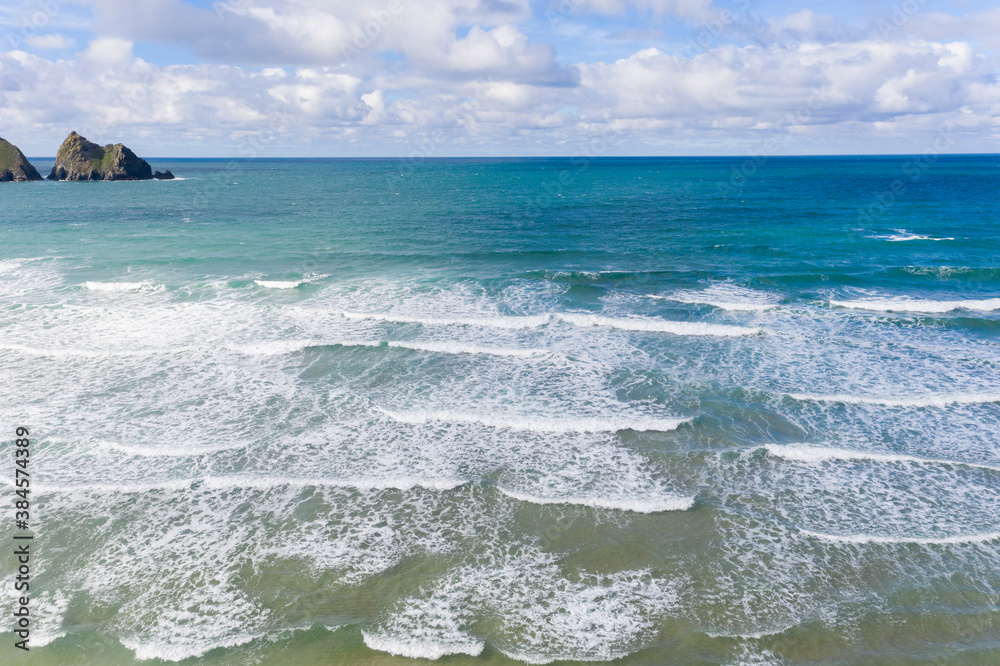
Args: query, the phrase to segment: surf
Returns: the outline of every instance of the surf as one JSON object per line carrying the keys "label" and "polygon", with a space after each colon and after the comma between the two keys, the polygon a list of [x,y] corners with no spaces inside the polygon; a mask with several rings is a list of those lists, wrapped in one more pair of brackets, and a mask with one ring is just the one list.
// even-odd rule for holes
{"label": "surf", "polygon": [[836,403],[851,405],[873,405],[891,407],[911,407],[915,408],[930,407],[947,407],[953,405],[963,405],[986,404],[1000,402],[1000,393],[975,393],[935,394],[920,396],[905,397],[889,396],[862,396],[846,394],[833,394],[829,395],[801,393],[788,393],[787,396],[795,400],[809,402]]}
{"label": "surf", "polygon": [[436,423],[449,424],[472,424],[494,428],[549,433],[617,432],[625,430],[646,431],[670,431],[691,420],[687,418],[658,418],[638,416],[600,417],[573,417],[551,418],[535,416],[495,416],[479,413],[444,410],[427,410],[397,411],[377,406],[376,410],[394,421],[411,425],[423,425]]}

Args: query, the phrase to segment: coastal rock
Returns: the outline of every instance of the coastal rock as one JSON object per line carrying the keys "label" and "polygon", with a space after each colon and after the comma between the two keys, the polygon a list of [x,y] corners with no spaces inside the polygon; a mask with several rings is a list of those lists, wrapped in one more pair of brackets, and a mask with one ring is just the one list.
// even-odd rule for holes
{"label": "coastal rock", "polygon": [[150,165],[122,144],[109,144],[103,147],[89,141],[73,130],[58,150],[56,161],[48,178],[50,180],[146,180],[154,178]]}
{"label": "coastal rock", "polygon": [[0,137],[0,182],[23,182],[41,180],[42,178],[34,166],[30,164],[22,152],[15,146]]}
{"label": "coastal rock", "polygon": [[169,169],[164,172],[156,171],[153,175],[154,179],[166,180],[170,180],[176,178]]}

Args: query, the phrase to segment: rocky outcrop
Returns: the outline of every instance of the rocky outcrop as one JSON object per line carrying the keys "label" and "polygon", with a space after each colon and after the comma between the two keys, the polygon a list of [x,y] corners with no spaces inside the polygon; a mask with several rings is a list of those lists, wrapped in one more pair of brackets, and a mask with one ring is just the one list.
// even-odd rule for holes
{"label": "rocky outcrop", "polygon": [[36,169],[30,163],[18,148],[0,137],[0,182],[23,182],[41,180],[42,178]]}
{"label": "rocky outcrop", "polygon": [[169,169],[164,172],[156,171],[153,175],[153,179],[166,180],[171,180],[175,178],[175,177]]}
{"label": "rocky outcrop", "polygon": [[154,178],[150,165],[122,144],[109,144],[103,147],[89,141],[73,130],[58,150],[56,161],[48,178],[50,180],[146,180]]}

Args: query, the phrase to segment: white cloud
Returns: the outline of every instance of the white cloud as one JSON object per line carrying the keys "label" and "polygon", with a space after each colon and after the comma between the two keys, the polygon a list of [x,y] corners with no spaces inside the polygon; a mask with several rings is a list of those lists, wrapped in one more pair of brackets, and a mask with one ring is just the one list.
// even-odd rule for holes
{"label": "white cloud", "polygon": [[691,19],[700,19],[708,16],[712,5],[711,0],[562,0],[559,6],[564,7],[571,5],[600,14],[620,14],[631,8],[651,13],[657,16],[675,16]]}
{"label": "white cloud", "polygon": [[613,63],[579,64],[584,86],[601,94],[606,112],[622,118],[658,117],[684,119],[687,124],[714,123],[740,116],[754,118],[757,122],[778,123],[813,97],[824,101],[810,112],[809,125],[872,119],[884,113],[902,114],[957,111],[967,103],[972,84],[988,85],[994,82],[990,68],[985,62],[974,63],[968,44],[944,44],[928,42],[888,43],[867,41],[829,44],[803,44],[792,47],[722,47],[689,60],[650,49]]}
{"label": "white cloud", "polygon": [[440,51],[417,54],[412,57],[413,62],[425,65],[445,75],[469,75],[479,78],[516,80],[520,82],[548,85],[568,85],[575,82],[577,73],[571,68],[559,67],[555,61],[555,52],[550,46],[530,44],[526,36],[513,26],[503,25],[487,31],[476,24],[464,38],[453,41]]}
{"label": "white cloud", "polygon": [[46,34],[28,38],[27,43],[33,48],[45,50],[56,50],[69,49],[75,47],[75,40],[60,34]]}
{"label": "white cloud", "polygon": [[89,43],[85,51],[80,54],[81,59],[109,66],[117,64],[129,64],[132,60],[132,51],[133,43],[129,40],[105,37],[96,39]]}
{"label": "white cloud", "polygon": [[[696,55],[681,55],[683,44],[665,43],[606,61],[590,57],[568,65],[531,22],[528,0],[397,0],[328,0],[230,0],[219,10],[200,8],[182,0],[136,3],[129,0],[89,0],[96,10],[95,36],[74,58],[55,60],[16,49],[0,54],[0,113],[6,134],[38,142],[35,153],[51,152],[71,128],[97,140],[134,136],[161,146],[154,153],[207,151],[227,155],[248,136],[278,122],[285,129],[271,145],[276,154],[408,154],[416,138],[433,136],[438,154],[461,151],[503,153],[558,152],[612,129],[624,153],[720,151],[731,154],[773,136],[783,136],[785,149],[817,152],[817,141],[841,153],[898,149],[950,122],[969,140],[969,149],[987,150],[999,129],[1000,103],[996,58],[974,39],[955,39],[959,18],[937,30],[949,39],[928,37],[931,27],[916,15],[892,38],[806,10],[760,22],[753,35],[766,41],[737,44],[728,32]],[[149,63],[133,55],[149,40],[190,49],[203,64],[175,65]],[[629,3],[632,11],[679,15],[713,10],[707,0]],[[607,12],[629,9],[616,0],[599,0],[576,8]],[[581,33],[581,54],[593,36],[592,31]]]}
{"label": "white cloud", "polygon": [[245,64],[326,65],[341,63],[357,52],[376,53],[395,51],[414,57],[443,50],[455,41],[456,28],[478,25],[488,28],[527,20],[531,15],[529,0],[227,0],[214,3],[212,8],[200,8],[183,0],[159,0],[154,3],[137,3],[132,0],[86,0],[93,5],[99,31],[136,40],[146,40],[185,45],[201,57]]}

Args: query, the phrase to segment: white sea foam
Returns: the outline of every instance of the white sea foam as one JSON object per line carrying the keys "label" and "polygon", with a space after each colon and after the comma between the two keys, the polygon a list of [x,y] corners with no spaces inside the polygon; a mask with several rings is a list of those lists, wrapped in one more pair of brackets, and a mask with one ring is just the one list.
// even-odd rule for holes
{"label": "white sea foam", "polygon": [[[276,340],[227,345],[226,347],[232,351],[250,356],[261,356],[284,355],[300,351],[304,349],[322,344],[318,340],[306,339],[290,340]],[[353,341],[335,344],[356,345],[365,344],[369,346],[376,346],[378,342],[368,343]]]}
{"label": "white sea foam", "polygon": [[0,344],[0,350],[12,351],[27,355],[60,358],[78,357],[95,358],[106,357],[110,353],[93,350],[86,350],[70,348],[39,348],[13,343],[15,344]]}
{"label": "white sea foam", "polygon": [[204,478],[205,487],[214,489],[249,488],[265,490],[278,487],[304,488],[309,487],[333,487],[353,489],[363,491],[392,489],[406,491],[419,487],[436,491],[446,491],[454,489],[467,483],[468,479],[445,479],[401,477],[338,479],[340,478],[303,478],[248,476],[209,476]]}
{"label": "white sea foam", "polygon": [[436,491],[448,491],[468,483],[466,479],[431,479],[400,477],[344,479],[334,478],[304,478],[251,476],[237,475],[233,476],[207,476],[164,481],[109,484],[59,484],[41,483],[34,486],[39,493],[84,493],[88,492],[124,494],[141,493],[163,490],[188,490],[198,483],[204,488],[216,490],[241,489],[268,490],[278,488],[334,487],[363,491],[392,489],[406,491],[419,487]]}
{"label": "white sea foam", "polygon": [[342,311],[341,315],[350,320],[372,320],[396,323],[414,323],[430,326],[471,326],[506,329],[518,329],[539,327],[552,322],[552,315],[518,316],[492,316],[456,318],[428,317],[389,313],[362,313]]}
{"label": "white sea foam", "polygon": [[577,579],[567,581],[555,556],[532,548],[505,548],[476,557],[481,562],[452,569],[416,596],[400,600],[391,614],[366,635],[391,637],[393,649],[398,645],[445,646],[446,652],[457,653],[456,646],[478,647],[479,639],[469,634],[466,628],[471,617],[484,616],[495,618],[490,639],[492,646],[512,659],[533,664],[544,664],[559,660],[608,662],[628,654],[656,636],[656,625],[679,604],[673,584],[653,577],[648,571],[623,571],[618,573],[590,575],[583,571]]}
{"label": "white sea foam", "polygon": [[671,333],[677,335],[698,335],[731,337],[758,334],[762,332],[761,328],[716,324],[710,324],[699,322],[685,322],[646,318],[616,318],[587,314],[559,314],[558,319],[579,327],[607,327],[631,331]]}
{"label": "white sea foam", "polygon": [[588,507],[628,511],[639,513],[655,513],[671,511],[682,511],[690,509],[694,504],[695,498],[680,496],[649,498],[607,497],[588,497],[584,496],[568,497],[546,497],[515,490],[498,485],[498,490],[505,495],[519,501],[540,505],[555,504],[568,504]]}
{"label": "white sea foam", "polygon": [[895,234],[873,237],[875,238],[892,242],[899,242],[919,240],[940,241],[951,241],[956,239],[952,237],[935,237],[919,234],[915,234],[902,229],[898,229]]}
{"label": "white sea foam", "polygon": [[185,478],[173,480],[151,482],[115,483],[62,484],[41,482],[34,485],[35,491],[41,493],[66,494],[81,493],[98,493],[131,494],[162,490],[184,490],[203,480],[200,478]]}
{"label": "white sea foam", "polygon": [[552,433],[615,432],[622,430],[651,431],[669,431],[690,420],[674,418],[665,419],[639,416],[602,417],[580,417],[548,418],[528,416],[493,416],[482,414],[445,410],[392,411],[380,407],[376,409],[395,421],[415,425],[421,425],[433,422],[480,424],[488,427]]}
{"label": "white sea foam", "polygon": [[824,395],[799,393],[789,393],[788,396],[796,400],[819,402],[827,402],[847,404],[864,404],[894,407],[943,407],[955,404],[979,404],[1000,402],[1000,393],[993,393],[943,394],[907,397],[900,397],[858,396],[843,394]]}
{"label": "white sea foam", "polygon": [[13,351],[24,355],[55,358],[100,358],[149,356],[166,353],[189,351],[195,347],[186,347],[139,349],[134,348],[105,350],[91,349],[85,349],[70,347],[35,347],[14,343],[0,345],[0,350]]}
{"label": "white sea foam", "polygon": [[915,464],[936,465],[952,465],[977,468],[1000,472],[1000,466],[995,466],[977,463],[940,459],[932,459],[906,455],[859,451],[840,448],[811,446],[798,444],[792,445],[784,445],[768,444],[763,447],[771,454],[792,461],[811,463],[838,460],[868,460],[880,462],[899,462]]}
{"label": "white sea foam", "polygon": [[938,538],[899,536],[865,535],[838,535],[826,534],[803,529],[801,532],[806,535],[827,541],[857,544],[907,544],[930,545],[942,545],[984,543],[1000,540],[1000,532],[994,532],[960,535]]}
{"label": "white sea foam", "polygon": [[705,304],[722,309],[732,311],[764,311],[775,307],[779,304],[773,295],[728,283],[717,283],[701,291],[680,291],[665,295],[650,295],[650,298],[696,304]]}
{"label": "white sea foam", "polygon": [[[219,648],[230,648],[245,644],[255,640],[259,636],[248,633],[241,633],[236,635],[218,639],[190,642],[191,636],[184,636],[189,640],[182,640],[176,643],[169,641],[150,641],[144,638],[123,637],[118,640],[121,644],[134,652],[137,660],[142,661],[156,659],[167,661],[182,661],[187,659],[201,656],[211,650]],[[191,613],[192,619],[202,619]]]}
{"label": "white sea foam", "polygon": [[415,341],[388,341],[387,346],[424,351],[454,354],[466,354],[489,355],[520,358],[528,358],[553,354],[541,349],[529,349],[490,347],[481,346],[455,341],[429,341],[425,342]]}
{"label": "white sea foam", "polygon": [[307,281],[302,280],[294,281],[278,281],[256,280],[255,278],[254,282],[261,287],[272,289],[292,289],[297,287],[302,284],[307,284]]}
{"label": "white sea foam", "polygon": [[771,636],[779,635],[799,625],[799,623],[793,623],[782,627],[757,631],[734,632],[712,631],[704,631],[705,635],[714,638],[751,639],[755,640]]}
{"label": "white sea foam", "polygon": [[34,620],[31,628],[30,647],[39,648],[67,635],[67,631],[63,627],[64,618],[72,597],[60,590],[47,591],[37,592],[32,597]]}
{"label": "white sea foam", "polygon": [[995,298],[976,300],[926,300],[901,298],[897,299],[873,299],[843,300],[830,300],[831,306],[872,311],[934,313],[943,313],[957,310],[992,311],[1000,309],[1000,298]]}
{"label": "white sea foam", "polygon": [[483,642],[462,634],[450,636],[451,640],[445,641],[438,639],[422,639],[418,636],[410,635],[400,637],[390,635],[384,632],[375,632],[362,630],[362,635],[365,645],[371,649],[411,659],[421,659],[436,660],[448,655],[457,654],[463,654],[475,657],[481,653],[485,646]]}
{"label": "white sea foam", "polygon": [[738,336],[757,334],[763,331],[759,328],[696,322],[687,322],[635,317],[624,318],[578,313],[565,313],[538,315],[478,317],[470,318],[443,318],[412,316],[402,314],[341,312],[344,317],[355,320],[374,320],[399,323],[415,323],[431,326],[473,326],[506,329],[516,329],[535,328],[559,321],[580,327],[604,327],[630,331],[671,333],[678,335]]}
{"label": "white sea foam", "polygon": [[83,284],[90,291],[113,292],[138,291],[159,291],[165,288],[161,285],[157,285],[151,282],[104,282],[88,281]]}
{"label": "white sea foam", "polygon": [[196,445],[187,447],[178,445],[156,446],[140,446],[128,445],[110,441],[101,441],[98,446],[136,457],[192,457],[210,454],[221,451],[234,450],[244,448],[247,444],[238,442],[227,444],[222,444],[207,446]]}
{"label": "white sea foam", "polygon": [[631,652],[626,650],[618,650],[608,647],[606,652],[592,656],[576,656],[570,659],[560,656],[550,656],[542,652],[536,653],[519,650],[506,649],[500,648],[500,652],[510,659],[534,666],[543,666],[558,661],[597,662],[612,662],[627,656]]}
{"label": "white sea foam", "polygon": [[228,345],[227,348],[246,355],[280,355],[297,352],[307,348],[320,346],[369,347],[385,346],[390,347],[449,354],[491,355],[504,357],[529,358],[554,354],[540,349],[524,349],[481,346],[457,341],[393,341],[351,340],[325,341],[310,339],[303,340],[280,340]]}

